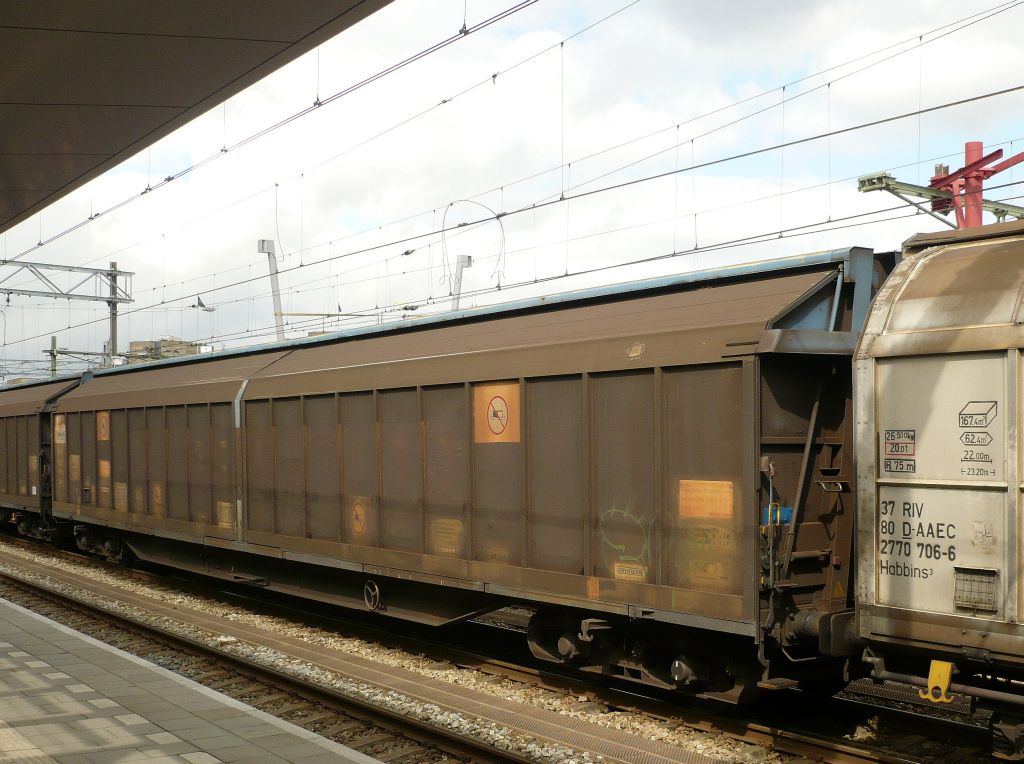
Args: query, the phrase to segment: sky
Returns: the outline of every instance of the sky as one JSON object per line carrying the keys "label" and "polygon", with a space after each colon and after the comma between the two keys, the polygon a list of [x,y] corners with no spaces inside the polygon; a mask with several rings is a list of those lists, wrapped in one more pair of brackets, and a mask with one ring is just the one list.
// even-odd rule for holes
{"label": "sky", "polygon": [[[1024,151],[1024,91],[937,107],[1021,85],[1019,31],[1024,20],[1022,2],[880,2],[865,0],[709,3],[685,0],[543,0],[238,148],[220,151],[514,4],[512,0],[397,0],[373,16],[280,70],[0,237],[0,257],[104,268],[111,261],[131,273],[132,304],[121,306],[120,343],[173,336],[218,349],[273,341],[274,321],[266,256],[257,253],[257,239],[275,240],[287,337],[395,321],[451,310],[455,264],[462,255],[474,258],[462,277],[462,308],[850,246],[892,250],[913,234],[946,227],[883,192],[857,193],[857,176],[883,170],[909,182],[927,184],[937,162],[961,166],[965,140],[982,140],[988,150]],[[101,352],[108,335],[105,305],[13,297],[0,310],[0,377],[45,374],[50,334],[68,351]],[[1024,195],[1024,165],[989,180],[989,197],[1003,199]],[[35,244],[127,199],[133,201],[42,247]],[[145,195],[142,189],[213,156],[215,160]],[[87,361],[65,354],[61,371],[80,370]]]}

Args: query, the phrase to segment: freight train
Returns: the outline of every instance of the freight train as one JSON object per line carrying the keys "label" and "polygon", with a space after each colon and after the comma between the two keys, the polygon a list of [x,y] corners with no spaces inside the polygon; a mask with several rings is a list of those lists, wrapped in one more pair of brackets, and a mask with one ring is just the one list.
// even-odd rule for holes
{"label": "freight train", "polygon": [[513,604],[532,609],[527,639],[535,656],[591,672],[736,702],[795,686],[821,691],[858,675],[911,682],[936,704],[961,693],[993,708],[997,755],[1024,759],[1024,588],[1019,588],[1022,472],[1020,441],[1024,331],[1024,224],[1012,223],[913,238],[898,253],[849,248],[573,293],[278,344],[110,369],[0,391],[0,516],[26,535],[52,539],[127,562],[139,560],[439,627]]}

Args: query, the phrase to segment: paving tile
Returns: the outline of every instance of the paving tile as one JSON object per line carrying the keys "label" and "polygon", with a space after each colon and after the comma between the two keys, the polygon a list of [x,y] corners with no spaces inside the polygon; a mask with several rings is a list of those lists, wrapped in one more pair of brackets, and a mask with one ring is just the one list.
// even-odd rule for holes
{"label": "paving tile", "polygon": [[87,754],[87,760],[93,764],[119,764],[131,762],[153,761],[143,752],[137,748],[125,748],[105,751],[99,751]]}
{"label": "paving tile", "polygon": [[[146,733],[141,732],[138,728],[112,727],[107,727],[92,731],[97,738],[120,745],[148,745],[149,741],[145,737]],[[154,729],[159,732],[159,727]]]}
{"label": "paving tile", "polygon": [[214,721],[217,725],[229,730],[250,729],[262,729],[269,726],[266,720],[261,719],[245,714],[241,714],[237,716]]}
{"label": "paving tile", "polygon": [[65,732],[40,734],[25,733],[24,737],[32,741],[41,748],[49,746],[58,746],[80,744],[84,741],[93,741],[103,739],[102,730],[85,730],[70,728]]}
{"label": "paving tile", "polygon": [[201,729],[178,731],[178,735],[196,744],[198,748],[205,749],[210,741],[218,740],[228,744],[242,744],[247,742],[245,738],[237,736],[232,736],[219,729],[215,728],[211,730]]}
{"label": "paving tile", "polygon": [[[188,713],[188,712],[173,706],[169,706],[160,699],[155,697],[144,700],[127,700],[122,702],[123,707],[129,711],[135,713],[145,716],[147,718],[152,718],[154,714],[164,712],[177,714]],[[168,718],[178,718],[174,716],[168,716]]]}
{"label": "paving tile", "polygon": [[146,714],[146,718],[155,723],[162,724],[166,721],[192,717],[193,715],[184,710],[177,707],[168,707],[163,710],[155,711]]}
{"label": "paving tile", "polygon": [[32,742],[15,731],[10,729],[0,728],[0,758],[9,759],[13,759],[18,756],[28,756],[39,751],[32,743]]}
{"label": "paving tile", "polygon": [[208,751],[224,762],[258,761],[279,760],[279,757],[275,757],[269,754],[265,750],[255,746],[247,745]]}
{"label": "paving tile", "polygon": [[297,745],[295,737],[287,732],[282,730],[278,730],[265,734],[254,734],[248,735],[244,738],[254,744],[268,749],[272,749],[287,745]]}
{"label": "paving tile", "polygon": [[24,736],[43,735],[70,734],[75,730],[67,723],[52,723],[31,724],[11,725],[18,733]]}
{"label": "paving tile", "polygon": [[223,707],[218,709],[214,709],[203,713],[203,718],[208,721],[217,721],[237,717],[243,715],[245,711],[231,707]]}
{"label": "paving tile", "polygon": [[165,744],[181,742],[181,738],[169,732],[164,732],[154,733],[146,735],[147,738],[153,742],[159,744]]}
{"label": "paving tile", "polygon": [[[188,714],[165,719],[161,723],[166,729],[184,729],[205,726],[219,726],[219,722],[212,720],[208,720],[202,716],[191,714]],[[156,719],[156,715],[146,714],[146,718]]]}
{"label": "paving tile", "polygon": [[127,714],[123,715],[120,715],[113,717],[125,725],[133,725],[148,724],[147,720],[137,714]]}
{"label": "paving tile", "polygon": [[42,703],[38,704],[38,708],[47,710],[52,713],[68,714],[73,715],[84,715],[94,712],[96,708],[75,700],[68,700],[66,701],[52,702]]}
{"label": "paving tile", "polygon": [[258,746],[249,743],[243,738],[226,735],[215,738],[204,739],[202,748],[222,758],[221,751],[229,751],[239,747],[251,748],[257,750],[266,750]]}
{"label": "paving tile", "polygon": [[157,757],[171,755],[178,755],[195,752],[202,747],[188,742],[183,742],[179,743],[159,745],[152,745],[142,748],[151,757]]}
{"label": "paving tile", "polygon": [[327,759],[344,761],[335,750],[309,741],[322,739],[303,729],[269,719],[265,715],[182,678],[46,621],[0,599],[0,718],[24,731],[24,735],[0,722],[0,761],[6,761],[4,746],[23,761],[34,761],[21,753],[44,751],[56,764],[110,764],[141,761],[198,764],[250,761],[266,764],[301,759],[310,762]]}
{"label": "paving tile", "polygon": [[77,720],[69,722],[69,726],[78,729],[88,730],[101,729],[107,727],[116,727],[122,724],[113,717],[99,717],[97,718],[89,718]]}
{"label": "paving tile", "polygon": [[221,760],[211,754],[204,752],[196,752],[183,754],[179,757],[192,764],[218,764]]}
{"label": "paving tile", "polygon": [[107,698],[88,700],[89,704],[97,708],[110,708],[117,707],[119,704],[114,701]]}

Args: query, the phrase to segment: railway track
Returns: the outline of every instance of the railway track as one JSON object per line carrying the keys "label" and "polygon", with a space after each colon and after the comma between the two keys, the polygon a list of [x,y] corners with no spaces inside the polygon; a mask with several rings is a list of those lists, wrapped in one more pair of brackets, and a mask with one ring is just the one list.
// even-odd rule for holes
{"label": "railway track", "polygon": [[[989,762],[987,717],[979,722],[969,719],[969,704],[953,703],[953,711],[936,710],[917,696],[917,688],[889,683],[880,688],[869,681],[854,682],[840,697],[803,699],[795,694],[782,699],[781,707],[766,714],[750,707],[728,712],[720,703],[690,700],[683,706],[674,694],[630,686],[595,686],[595,677],[534,660],[525,648],[517,656],[496,658],[495,641],[470,634],[458,639],[459,646],[406,633],[399,635],[368,624],[361,616],[324,616],[274,598],[274,610],[322,627],[340,629],[366,639],[408,651],[423,652],[452,665],[514,680],[557,692],[571,692],[584,706],[639,713],[665,724],[683,723],[708,735],[724,735],[740,741],[799,756],[838,762],[890,762],[930,760],[912,753],[924,742],[941,741],[933,750],[935,760],[946,761],[952,752],[956,762]],[[528,618],[515,611],[507,616],[487,616],[485,622],[491,627],[521,636]],[[886,743],[867,746],[845,737],[863,735],[885,738]],[[241,595],[254,607],[267,606],[266,597]],[[492,645],[486,656],[464,646],[483,643]],[[830,740],[822,733],[823,719],[831,719]],[[802,726],[793,719],[810,719],[812,724]],[[927,734],[907,734],[908,728]],[[229,592],[228,597],[239,598],[238,593]]]}
{"label": "railway track", "polygon": [[458,759],[483,762],[530,761],[512,754],[499,754],[473,741],[446,734],[436,728],[367,703],[362,703],[260,664],[235,657],[195,639],[139,621],[7,573],[0,573],[0,596],[68,626],[183,675],[228,696],[373,757],[398,764]]}
{"label": "railway track", "polygon": [[[836,762],[916,762],[940,759],[921,754],[934,735],[946,741],[943,760],[984,761],[984,730],[963,722],[942,721],[904,709],[880,709],[850,701],[831,702],[826,710],[817,699],[814,709],[783,703],[793,716],[814,719],[813,726],[786,721],[786,710],[755,720],[699,706],[690,707],[616,687],[595,687],[574,676],[425,641],[414,635],[398,635],[354,621],[344,622],[260,598],[246,597],[253,608],[289,613],[289,617],[335,628],[400,649],[428,654],[442,672],[446,667],[468,667],[499,682],[515,682],[557,693],[571,693],[577,707],[595,716],[639,713],[664,730],[686,726],[693,744],[688,747],[672,747],[573,717],[563,718],[561,730],[521,721],[505,724],[508,737],[532,738],[536,745],[526,753],[497,749],[493,737],[488,741],[439,728],[435,721],[413,718],[364,698],[354,704],[350,694],[266,665],[268,652],[287,655],[324,672],[350,674],[368,680],[366,661],[340,660],[280,635],[234,621],[227,622],[123,590],[115,591],[38,561],[6,557],[21,572],[4,573],[5,587],[21,587],[26,595],[50,600],[52,611],[70,607],[96,620],[113,619],[134,639],[154,639],[173,651],[187,649],[207,663],[188,676],[257,706],[281,704],[272,698],[284,694],[291,697],[288,720],[322,733],[360,751],[392,761],[428,761],[416,747],[474,761],[559,760],[585,750],[608,761],[765,760],[758,750]],[[377,668],[373,683],[383,691],[414,696],[427,690],[400,683],[401,674]],[[120,601],[124,610],[142,608],[166,625],[159,627],[125,612],[113,613],[95,600]],[[895,735],[869,728],[872,714],[884,715]],[[181,583],[199,596],[212,597],[216,593],[192,580]],[[843,738],[864,728],[877,739],[871,744]],[[89,592],[88,603],[58,590],[61,584]],[[12,542],[41,556],[67,554],[21,542]],[[722,739],[755,746],[749,750],[722,751]],[[211,644],[210,636],[227,631],[231,636],[227,644]],[[69,559],[110,569],[108,564],[72,555]],[[326,719],[330,713],[342,715],[332,730]],[[149,573],[150,579],[166,587],[168,579]],[[140,654],[152,660],[154,647],[143,647]],[[822,716],[835,717],[824,733]],[[907,728],[927,730],[928,735],[908,734]],[[522,717],[544,717],[523,708]],[[242,596],[233,591],[226,596],[237,602]],[[57,583],[58,587],[41,585],[44,578]],[[191,637],[172,624],[193,630]],[[118,646],[136,653],[130,644]]]}

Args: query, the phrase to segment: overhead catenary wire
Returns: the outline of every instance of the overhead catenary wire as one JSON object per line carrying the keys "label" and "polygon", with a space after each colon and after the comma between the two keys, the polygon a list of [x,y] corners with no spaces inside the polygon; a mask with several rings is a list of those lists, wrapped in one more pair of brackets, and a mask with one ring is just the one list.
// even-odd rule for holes
{"label": "overhead catenary wire", "polygon": [[[992,190],[999,188],[1006,187],[1015,183],[1005,183],[997,185],[993,186],[990,186],[989,189]],[[610,231],[600,231],[596,233],[598,234],[589,235],[586,237],[580,237],[577,239],[589,238],[593,236],[601,236],[605,234]],[[647,225],[658,222],[657,220],[638,224],[634,226],[625,226],[631,228],[638,227],[642,227],[643,225]],[[187,307],[170,307],[164,306],[163,310],[164,309],[179,310],[187,310]],[[293,288],[293,292],[296,294],[303,292],[307,292],[309,290],[301,290]],[[358,282],[343,282],[342,284],[348,285],[358,283]],[[351,272],[365,266],[361,266],[356,268],[345,272]],[[154,309],[154,305],[150,307],[139,308],[141,309]],[[314,283],[318,280],[313,280],[310,282],[303,283],[305,284]],[[244,332],[240,333],[233,333],[242,335],[247,334]],[[762,199],[772,198],[774,195],[769,196]],[[362,282],[370,281],[372,280],[358,280]],[[511,287],[515,287],[517,285],[508,285]],[[612,229],[615,230],[620,230],[624,228]],[[724,207],[734,206],[736,205],[728,205]],[[749,200],[750,202],[759,200]],[[227,304],[222,302],[218,304]],[[813,185],[808,187],[814,187]],[[408,253],[402,253],[407,255]],[[251,265],[250,267],[250,273],[251,271]],[[301,284],[296,286],[302,286]],[[237,300],[233,302],[239,302]],[[26,307],[32,307],[31,305]],[[798,190],[803,190],[801,189],[795,189]],[[742,203],[736,203],[739,204],[744,204]],[[412,272],[417,272],[416,270]],[[910,166],[909,164],[906,166]]]}
{"label": "overhead catenary wire", "polygon": [[[571,241],[577,242],[589,239],[670,222],[673,217],[656,219],[580,235],[572,237]],[[379,267],[379,261],[360,265],[332,275],[329,287],[335,289],[340,286],[352,286],[375,281],[375,276],[334,282],[335,277],[353,273],[375,267]],[[774,194],[702,210],[701,214],[776,198],[778,194]],[[228,300],[218,301],[215,305],[220,306],[250,302],[254,299],[265,299],[272,296],[272,292],[267,292]],[[294,295],[318,290],[301,289],[301,287],[326,281],[328,277],[320,276],[306,281],[290,285],[287,290]],[[142,310],[190,310],[188,306],[174,307],[155,305]],[[431,272],[432,267],[429,263],[426,267],[402,271],[402,275]],[[504,257],[534,250],[536,245],[513,250],[505,250]],[[986,190],[994,190],[1024,183],[1024,180],[1011,183],[992,186]],[[809,186],[785,192],[788,194],[802,192],[820,186]],[[892,209],[899,209],[905,206],[901,204],[897,207],[882,209],[860,214],[871,214]],[[556,244],[563,244],[565,240],[561,240],[545,242],[542,246],[550,246]],[[386,259],[395,260],[405,257],[408,253],[402,253]],[[832,218],[828,216],[823,222],[831,222]],[[89,308],[82,308],[82,312],[87,312]],[[909,168],[915,163],[908,163]],[[697,247],[698,252],[703,248]],[[480,257],[481,260],[490,258]],[[500,287],[494,291],[501,291]]]}
{"label": "overhead catenary wire", "polygon": [[[808,228],[817,228],[831,222],[846,221],[897,210],[907,209],[912,206],[906,203],[901,203],[894,206],[849,215],[833,220],[827,219],[789,228],[784,232],[791,232]],[[769,236],[777,236],[778,230],[774,229],[773,231],[730,240],[728,244],[747,243],[752,238],[770,241]],[[697,246],[681,251],[685,253],[704,251],[712,251],[723,243],[721,242],[703,247]],[[508,284],[503,287],[496,286],[488,290],[496,292],[534,282],[532,280]],[[374,280],[371,278],[340,282],[344,285],[352,285]],[[641,261],[627,261],[609,266],[615,268],[627,266]],[[577,237],[577,240],[603,235],[608,232],[600,232]],[[616,231],[653,224],[649,222],[614,230]],[[297,288],[293,291],[297,294],[315,290],[304,290]],[[425,268],[407,271],[407,273],[425,272]],[[569,276],[579,276],[581,272],[572,272]],[[316,283],[317,279],[304,284]],[[664,222],[663,219],[652,223]],[[998,201],[1007,201],[1010,199],[1002,199]],[[1004,184],[1002,187],[1015,184]]]}
{"label": "overhead catenary wire", "polygon": [[[968,16],[904,40],[793,80],[691,117],[659,129],[569,160],[577,164],[673,130],[683,125],[692,123],[766,97],[781,90],[853,64],[895,48],[957,25],[963,25],[920,43],[924,45],[960,31],[1023,4],[1024,0],[1012,0]],[[916,49],[915,46],[838,77],[811,90],[804,91],[788,100],[812,93],[823,87],[830,88],[831,84],[848,78]],[[765,107],[685,140],[684,143],[707,136],[779,107],[779,103],[775,102]],[[676,145],[616,168],[610,172],[587,181],[592,182],[674,149]],[[561,167],[554,167],[505,183],[509,186],[528,181],[559,170]],[[491,189],[476,195],[481,196],[492,193],[497,189]]]}
{"label": "overhead catenary wire", "polygon": [[[691,162],[691,166],[692,166],[696,163]],[[829,135],[831,134],[829,130]],[[919,117],[920,119],[920,115],[919,113]],[[694,221],[695,223],[695,219],[694,217]],[[599,190],[601,189],[596,189]],[[830,186],[829,187],[830,189]]]}
{"label": "overhead catenary wire", "polygon": [[[549,207],[572,200],[590,197],[635,186],[684,172],[716,166],[731,161],[756,156],[788,147],[801,145],[831,136],[846,134],[914,117],[919,113],[931,113],[1006,95],[1024,90],[1024,84],[1014,86],[955,100],[925,108],[879,118],[855,125],[788,141],[709,160],[686,167],[654,174],[570,195],[563,199],[552,200],[500,213],[502,217],[518,215],[537,209]],[[415,242],[431,236],[438,235],[441,231],[431,231],[401,238],[355,251],[332,256],[336,259],[383,248]],[[248,283],[243,280],[216,287],[216,291]],[[498,217],[494,215],[469,222],[473,224],[485,223]],[[196,297],[205,292],[195,292],[180,296],[177,301]],[[103,318],[81,323],[77,326],[90,326],[107,320]],[[297,269],[298,265],[281,269],[282,273]],[[128,309],[124,314],[137,312],[143,308]],[[22,339],[26,341],[40,338],[43,334]],[[324,263],[326,258],[315,262]],[[0,347],[6,347],[6,341]]]}
{"label": "overhead catenary wire", "polygon": [[[291,180],[321,167],[364,146],[486,84],[495,82],[499,75],[505,75],[557,48],[564,42],[575,38],[614,18],[640,2],[640,0],[632,0],[626,4],[566,36],[561,42],[550,45],[483,79],[455,94],[442,99],[428,108],[410,116],[334,155],[312,165]],[[275,191],[275,223],[278,227],[278,190],[281,182],[275,181],[270,185],[235,200],[214,210],[209,210],[177,227],[163,231],[160,236],[189,226],[251,200],[271,190]],[[155,237],[151,236],[81,263],[85,265],[104,260],[135,248]],[[425,211],[351,234],[348,239],[386,226],[400,224],[429,213]],[[112,207],[103,213],[95,213],[91,211],[88,219],[67,229],[63,233],[70,234],[89,221],[116,209]],[[10,258],[10,260],[21,258],[39,247],[31,247]],[[279,261],[284,261],[284,248],[280,241],[280,233],[278,229]],[[51,237],[39,244],[44,245],[60,237]],[[238,266],[220,273],[241,269],[246,266]],[[478,193],[466,198],[475,199],[482,195]],[[226,145],[220,153],[229,151]],[[8,259],[5,251],[4,260]]]}
{"label": "overhead catenary wire", "polygon": [[[687,124],[767,96],[785,87],[789,87],[844,67],[939,32],[943,33],[924,42],[929,43],[941,38],[960,31],[1022,4],[1024,0],[1011,0],[977,12],[911,37],[818,71],[715,109],[686,119],[671,126],[639,136],[615,145],[569,161],[579,163],[672,129],[681,124]],[[496,73],[453,96],[443,99],[429,108],[400,122],[340,153],[328,158],[306,170],[310,171],[338,158],[363,145],[415,119],[496,78]],[[567,41],[579,36],[618,15],[637,4],[640,0],[634,0],[629,3],[569,35],[559,42],[549,46],[521,60],[498,73],[504,75],[554,49],[559,48]],[[102,214],[107,214],[123,205],[116,205],[101,213],[90,213],[89,218],[40,243],[37,247],[32,247],[10,258],[15,259],[22,257],[40,246],[50,243],[65,234],[70,233]],[[734,121],[717,127],[697,137],[702,137],[738,123],[776,107],[779,104],[773,104],[750,115],[745,115]],[[901,51],[889,57],[837,78],[833,81],[844,79],[914,49],[910,48],[906,51]],[[524,182],[560,169],[556,167],[503,184],[509,186]],[[617,172],[664,152],[662,151],[612,171]],[[495,188],[467,197],[474,198],[495,192]],[[480,24],[490,24],[499,19],[496,15]],[[606,173],[585,182],[593,182],[613,173]],[[427,212],[420,212],[406,218],[422,215]],[[472,31],[476,31],[481,25],[475,25]],[[192,169],[196,169],[203,163],[197,163]],[[245,198],[251,198],[262,192],[258,192]],[[312,112],[308,108],[303,114]],[[128,201],[132,201],[138,197],[131,197]],[[358,86],[350,86],[349,91]],[[802,95],[813,91],[805,91]],[[226,152],[222,149],[218,154]],[[278,185],[275,181],[274,188]],[[392,221],[396,223],[403,221]]]}
{"label": "overhead catenary wire", "polygon": [[536,3],[540,0],[521,0],[512,6],[496,14],[391,65],[311,105],[289,115],[240,139],[234,143],[178,171],[166,176],[163,180],[104,209],[44,240],[40,237],[39,243],[8,259],[18,259],[81,228],[100,216],[104,216],[137,200],[143,196],[195,171],[228,153],[243,147],[321,108],[365,87],[450,45],[507,18]]}
{"label": "overhead catenary wire", "polygon": [[[650,226],[670,221],[672,217],[656,219],[610,229],[606,229],[573,237],[571,241],[578,241]],[[382,263],[399,260],[411,254],[414,250],[407,250],[399,254],[389,257],[384,261],[360,265],[350,269],[338,272],[338,276],[350,274],[373,267],[379,267]],[[312,290],[300,288],[325,281],[326,277],[320,276],[295,284],[290,285],[289,290],[292,294],[306,293]],[[330,285],[333,289],[342,286],[350,286],[375,281],[375,276],[350,280],[332,280]],[[252,298],[265,298],[271,296],[270,292],[215,303],[219,305],[224,305],[246,301]],[[776,194],[762,197],[706,210],[704,211],[712,211],[768,199],[775,198]],[[431,268],[429,264],[426,268],[407,269],[400,272],[404,275],[425,272],[429,272]],[[505,252],[499,256],[504,257],[510,254],[515,254],[535,249],[531,246]],[[858,214],[852,217],[874,214],[878,212],[896,208],[884,208],[880,210],[876,210]],[[561,240],[549,242],[543,246],[565,243]],[[500,259],[497,255],[492,258],[488,257],[482,257],[479,259]],[[995,186],[991,189],[1001,188],[1011,184],[1004,184],[1000,186]],[[501,291],[500,283],[494,290]],[[705,249],[699,246],[695,249]],[[795,191],[807,190],[803,188]],[[170,308],[178,310],[183,308]]]}
{"label": "overhead catenary wire", "polygon": [[[666,253],[628,261],[599,266],[571,273],[568,277],[578,277],[693,254],[697,252],[720,251],[745,246],[751,243],[777,241],[779,231],[775,228],[763,232],[707,246]],[[867,216],[912,208],[910,204],[902,203],[891,207],[851,215],[829,221],[824,220],[787,229],[783,233],[785,238],[794,238],[832,230],[840,230],[861,225],[879,224],[917,216],[916,210],[907,214],[890,216],[878,220],[832,225],[828,224],[853,220]],[[508,284],[502,289],[489,287],[466,291],[466,295],[481,295],[533,285],[537,282],[531,279]],[[291,322],[290,329],[299,330],[315,326],[321,322],[320,317]],[[360,318],[371,319],[388,312],[403,313],[401,306],[389,310],[369,310]],[[434,297],[408,301],[412,305],[424,306],[438,303]],[[255,330],[262,333],[254,336],[273,336],[274,325],[268,325]],[[566,279],[565,275],[557,274],[541,278],[538,282],[555,282]],[[242,333],[236,332],[216,336],[218,340],[228,339]],[[347,317],[336,323],[352,323],[357,318]]]}
{"label": "overhead catenary wire", "polygon": [[[697,242],[696,233],[696,220],[697,214],[705,214],[732,208],[770,199],[776,198],[776,194],[767,195],[733,202],[726,204],[695,210],[692,214],[694,225],[694,241]],[[231,268],[213,272],[193,277],[180,282],[180,285],[183,289],[185,284],[201,281],[210,278],[240,270],[247,270],[249,274],[249,278],[244,283],[261,280],[261,277],[252,277],[252,265],[245,264]],[[812,190],[823,186],[827,186],[831,195],[831,185],[855,179],[856,175],[843,178],[828,181],[823,184],[813,184],[787,190],[785,194],[792,194]],[[332,249],[332,253],[329,260],[339,259],[333,256],[333,245],[349,239],[357,237],[371,231],[379,231],[381,227],[374,227],[373,229],[369,229],[344,236],[313,246],[312,249],[320,247],[327,246]],[[149,306],[144,306],[141,310],[162,310],[173,309],[182,310],[187,308],[168,308],[166,298]],[[930,162],[942,160],[947,160],[957,154],[952,153],[948,153],[931,157],[924,161]],[[611,232],[626,230],[630,228],[643,226],[660,222],[656,220],[650,222],[622,228],[612,229]],[[914,166],[915,162],[910,162],[886,169],[893,171]],[[997,142],[992,146],[1007,145],[1011,145],[1017,140],[1021,140],[1016,138],[1006,141]],[[166,291],[167,283],[162,286],[154,286],[149,290],[154,292],[158,289]],[[471,226],[451,234],[457,236],[470,230]],[[536,239],[536,214],[534,211],[534,236]],[[356,271],[363,268],[371,267],[372,263],[357,267]],[[90,308],[76,308],[73,310],[79,310],[83,312],[89,312]],[[406,222],[420,215],[416,215],[404,219],[399,222]],[[111,256],[121,253],[124,249],[115,251]],[[695,179],[695,173],[690,172],[691,180]],[[991,186],[990,189],[997,189],[1004,186]],[[685,172],[687,168],[678,168],[680,172]],[[68,306],[69,315],[72,310],[70,302]],[[269,292],[263,295],[258,295],[255,297],[269,296]],[[358,251],[353,254],[361,254],[363,251]],[[436,209],[435,214],[434,225],[436,225]],[[697,198],[694,190],[693,199]],[[373,247],[369,249],[365,251],[373,251]],[[69,327],[73,326],[69,320]],[[693,164],[691,152],[691,165]],[[831,203],[828,208],[831,209]],[[508,254],[513,254],[516,252],[512,252]],[[536,246],[534,250],[536,253]]]}
{"label": "overhead catenary wire", "polygon": [[[999,4],[922,33],[915,36],[854,58],[791,81],[781,86],[783,92],[788,87],[840,69],[897,47],[911,43],[917,40],[919,45],[930,43],[988,19],[1022,4],[1024,0],[1009,0],[1011,1]],[[635,0],[625,5],[569,35],[559,42],[551,45],[519,61],[513,65],[489,77],[484,79],[455,95],[445,99],[426,110],[358,143],[354,146],[307,169],[314,169],[350,152],[412,120],[459,97],[472,90],[497,78],[498,74],[506,74],[551,50],[562,47],[566,41],[573,39],[620,14],[640,1]],[[622,171],[640,163],[648,160],[674,148],[678,150],[678,137],[675,147],[671,147],[626,164],[577,184],[573,189],[579,188]],[[709,115],[740,105],[780,90],[779,86],[758,94],[727,105],[701,115],[676,123],[675,128],[677,132],[680,125],[688,123]],[[830,99],[832,82],[838,81],[862,72],[872,67],[915,49],[915,47],[895,53],[890,56],[870,64],[831,80],[825,85]],[[611,150],[622,147],[672,128],[670,127],[635,138],[607,149],[603,149],[580,158],[572,160],[568,164],[584,161]],[[776,103],[751,114],[745,115],[728,123],[712,128],[696,137],[704,137],[736,124],[780,105]],[[114,256],[143,242],[137,242],[127,247],[123,247],[116,252],[90,260],[86,264]],[[425,211],[396,221],[392,221],[381,225],[385,226],[399,224],[428,213]],[[695,199],[696,193],[696,182],[695,173],[691,172],[691,190]],[[275,192],[275,223],[277,220],[277,191],[279,183],[275,182],[272,187]],[[278,254],[279,260],[284,260],[284,248],[280,241],[280,234],[278,229],[278,242],[281,250]],[[476,199],[489,193],[493,193],[495,189],[466,197],[470,199]],[[512,185],[539,176],[536,174],[527,178],[509,182],[505,185]],[[263,192],[259,191],[237,201],[239,203],[257,196]],[[691,165],[695,164],[692,160],[694,148],[693,137],[690,141],[691,153]],[[217,211],[206,213],[196,220],[205,219]],[[940,32],[944,33],[930,38],[922,43],[923,38],[929,35],[934,35]],[[696,235],[697,221],[695,216],[693,223],[695,241]],[[813,90],[805,91],[799,95],[805,95],[824,86],[819,86]],[[239,266],[221,273],[240,269],[245,266]],[[347,237],[352,238],[365,232],[358,232]],[[226,209],[237,204],[234,202],[221,209]],[[829,161],[831,164],[831,148],[829,144]],[[546,197],[540,201],[544,201],[552,197]],[[373,226],[379,230],[382,226]],[[560,190],[559,197],[564,194]],[[21,257],[23,253],[14,257]],[[831,108],[829,99],[829,110]]]}

